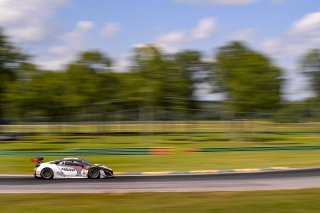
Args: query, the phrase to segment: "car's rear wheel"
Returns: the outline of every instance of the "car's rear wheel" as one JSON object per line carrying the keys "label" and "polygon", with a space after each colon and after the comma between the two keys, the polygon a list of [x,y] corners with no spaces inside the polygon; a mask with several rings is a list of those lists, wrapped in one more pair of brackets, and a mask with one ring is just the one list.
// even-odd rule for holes
{"label": "car's rear wheel", "polygon": [[46,168],[42,169],[42,170],[40,174],[41,178],[46,179],[52,179],[54,175],[53,171],[51,171],[53,170],[49,168]]}
{"label": "car's rear wheel", "polygon": [[97,168],[91,168],[88,172],[88,178],[91,179],[96,179],[100,178],[100,170]]}

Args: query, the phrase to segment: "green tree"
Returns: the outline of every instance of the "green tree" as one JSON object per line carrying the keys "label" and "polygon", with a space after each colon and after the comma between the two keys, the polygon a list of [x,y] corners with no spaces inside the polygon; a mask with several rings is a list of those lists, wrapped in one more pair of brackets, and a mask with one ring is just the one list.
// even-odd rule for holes
{"label": "green tree", "polygon": [[74,63],[76,64],[80,64],[93,69],[100,72],[109,71],[112,64],[112,60],[106,55],[99,51],[95,50],[89,50],[91,51],[86,51],[81,53],[79,56],[78,60]]}
{"label": "green tree", "polygon": [[308,76],[311,82],[311,86],[319,99],[320,95],[320,49],[315,49],[311,50],[302,57],[301,64],[302,69],[304,74]]}
{"label": "green tree", "polygon": [[3,116],[6,104],[4,100],[4,94],[6,93],[6,89],[9,84],[16,80],[22,65],[26,60],[28,56],[24,54],[19,51],[18,48],[13,45],[3,33],[1,29],[0,30],[0,124],[3,117]]}
{"label": "green tree", "polygon": [[166,71],[166,67],[164,67],[164,63],[163,56],[159,49],[152,45],[148,45],[148,46],[136,48],[134,49],[133,58],[133,65],[131,68],[132,72],[138,76],[134,78],[140,82],[136,86],[137,92],[139,95],[139,101],[141,106],[148,107],[153,107],[157,105],[156,102],[157,102],[156,97],[159,90],[159,85]]}
{"label": "green tree", "polygon": [[170,55],[162,53],[156,46],[150,45],[140,48],[136,48],[134,52],[134,65],[132,68],[132,73],[136,74],[135,79],[138,83],[136,88],[140,98],[140,102],[143,107],[152,107],[169,108],[172,110],[183,112],[188,112],[190,109],[195,107],[195,94],[194,75],[199,68],[200,60],[200,53],[193,51],[188,51],[179,53],[175,55]]}
{"label": "green tree", "polygon": [[105,63],[107,58],[102,53],[94,52],[93,56],[100,56],[93,59],[88,59],[92,52],[85,52],[79,55],[79,58],[67,66],[66,70],[61,72],[39,71],[30,64],[25,64],[24,68],[16,82],[10,86],[6,96],[9,104],[9,109],[7,115],[11,117],[29,119],[33,117],[43,117],[47,120],[49,119],[53,121],[76,119],[81,119],[86,116],[92,116],[87,114],[93,114],[102,113],[111,108],[110,104],[105,103],[114,98],[118,85],[118,79],[116,74],[111,72],[103,72],[109,70],[111,62]]}
{"label": "green tree", "polygon": [[274,112],[278,107],[281,100],[281,69],[273,65],[270,59],[261,53],[250,49],[241,42],[232,42],[227,45],[220,48],[216,56],[216,62],[214,70],[213,68],[214,80],[214,86],[225,93],[226,97],[225,102],[228,108],[237,114],[247,115],[262,112]]}
{"label": "green tree", "polygon": [[108,111],[114,109],[114,104],[119,86],[119,81],[116,73],[111,72],[112,60],[105,54],[99,51],[86,51],[81,53],[78,58],[74,63],[70,64],[66,72],[68,79],[70,87],[70,98],[73,99],[74,104],[83,105],[86,112],[91,113],[100,113]]}
{"label": "green tree", "polygon": [[[35,100],[34,97],[38,97],[39,98],[38,94],[32,94],[36,91],[33,84],[34,80],[40,73],[38,69],[34,64],[28,63],[23,63],[19,72],[16,80],[11,82],[7,85],[5,94],[4,95],[4,101],[6,102],[6,106],[4,111],[6,119],[17,119],[27,117],[29,112],[31,114],[38,110],[36,109],[39,107],[31,103]],[[35,104],[39,104],[38,102]],[[33,115],[36,116],[36,114]]]}
{"label": "green tree", "polygon": [[[205,79],[209,71],[209,64],[202,61],[202,56],[201,52],[192,50],[188,50],[179,52],[174,55],[174,60],[176,64],[176,68],[179,75],[177,76],[180,83],[179,87],[181,88],[179,96],[185,99],[185,104],[189,110],[198,108],[196,99],[197,98],[195,93],[198,85],[205,82]],[[190,112],[195,112],[191,110]]]}

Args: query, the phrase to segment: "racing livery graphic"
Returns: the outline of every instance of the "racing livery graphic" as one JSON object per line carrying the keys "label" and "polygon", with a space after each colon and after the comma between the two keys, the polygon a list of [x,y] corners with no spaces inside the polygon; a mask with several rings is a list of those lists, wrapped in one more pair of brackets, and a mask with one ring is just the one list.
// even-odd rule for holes
{"label": "racing livery graphic", "polygon": [[103,178],[114,177],[112,169],[106,166],[98,164],[92,164],[82,159],[78,158],[65,158],[48,162],[43,163],[43,157],[35,157],[30,160],[37,163],[34,170],[34,177],[38,179],[50,179],[73,178],[85,178],[94,179]]}

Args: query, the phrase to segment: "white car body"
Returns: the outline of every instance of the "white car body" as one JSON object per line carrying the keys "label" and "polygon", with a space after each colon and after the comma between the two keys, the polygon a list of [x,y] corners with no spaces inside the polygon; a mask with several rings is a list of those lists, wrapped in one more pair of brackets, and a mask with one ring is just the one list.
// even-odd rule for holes
{"label": "white car body", "polygon": [[[77,158],[66,158],[59,160],[52,161],[43,163],[42,160],[44,158],[37,158],[35,159],[40,159],[34,170],[34,174],[35,178],[43,178],[42,171],[49,168],[53,171],[53,177],[48,179],[78,178],[89,178],[88,173],[90,169],[95,168],[99,170],[100,174],[100,176],[96,178],[102,178],[113,177],[113,172],[111,168],[98,164],[91,164],[81,159]],[[32,161],[35,162],[37,161]]]}

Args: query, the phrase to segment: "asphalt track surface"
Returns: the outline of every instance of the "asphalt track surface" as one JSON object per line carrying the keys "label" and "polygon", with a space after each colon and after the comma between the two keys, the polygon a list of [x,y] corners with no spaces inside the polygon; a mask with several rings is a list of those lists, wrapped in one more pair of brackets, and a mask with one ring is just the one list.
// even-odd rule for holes
{"label": "asphalt track surface", "polygon": [[117,193],[140,192],[190,192],[213,191],[239,191],[262,190],[290,189],[313,188],[320,188],[320,168],[283,171],[252,173],[212,174],[190,175],[143,176],[118,176],[114,178],[93,180],[89,179],[71,179],[49,180],[37,180],[30,176],[4,176],[0,177],[0,193]]}

